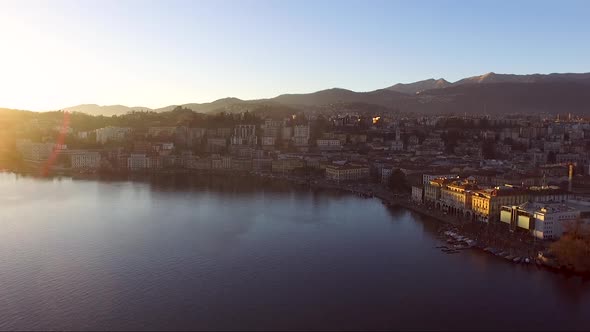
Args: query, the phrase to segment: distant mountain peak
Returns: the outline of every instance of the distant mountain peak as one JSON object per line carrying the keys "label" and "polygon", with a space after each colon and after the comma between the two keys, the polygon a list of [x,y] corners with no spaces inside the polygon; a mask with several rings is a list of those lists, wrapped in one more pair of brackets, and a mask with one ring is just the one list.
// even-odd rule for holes
{"label": "distant mountain peak", "polygon": [[437,79],[432,78],[412,83],[406,83],[408,84],[400,83],[396,84],[385,89],[389,90],[409,94],[415,94],[425,90],[445,88],[445,87],[450,86],[451,83],[442,78]]}
{"label": "distant mountain peak", "polygon": [[244,101],[240,99],[235,97],[227,97],[225,98],[218,99],[214,101],[212,102],[214,103],[237,103],[242,102]]}
{"label": "distant mountain peak", "polygon": [[497,76],[496,73],[492,72],[487,72],[489,73],[484,74],[479,77],[480,78],[480,82],[484,82],[483,81],[495,78]]}

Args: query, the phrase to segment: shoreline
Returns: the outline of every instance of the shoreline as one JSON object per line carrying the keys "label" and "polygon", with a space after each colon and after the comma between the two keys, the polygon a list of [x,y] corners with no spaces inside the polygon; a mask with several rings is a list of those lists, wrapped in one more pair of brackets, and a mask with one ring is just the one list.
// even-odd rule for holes
{"label": "shoreline", "polygon": [[[389,207],[398,207],[438,221],[439,235],[452,232],[462,237],[473,239],[477,244],[469,247],[505,260],[506,262],[514,264],[523,264],[526,257],[531,260],[527,265],[541,267],[549,271],[589,277],[590,274],[560,267],[554,263],[545,261],[537,257],[535,251],[543,251],[547,249],[547,245],[539,240],[540,244],[532,247],[526,244],[511,242],[515,239],[506,239],[505,235],[511,235],[503,231],[496,233],[498,229],[490,231],[487,224],[468,222],[464,222],[457,218],[442,214],[435,210],[427,209],[425,205],[421,205],[411,202],[409,194],[401,195],[396,195],[381,185],[372,183],[362,184],[351,182],[336,183],[317,177],[304,177],[266,172],[223,170],[169,170],[154,172],[83,172],[68,170],[53,171],[45,176],[31,170],[27,171],[10,169],[4,169],[0,171],[10,173],[45,177],[68,176],[74,179],[98,179],[103,176],[123,176],[127,177],[135,175],[145,176],[162,175],[222,175],[227,177],[238,178],[250,177],[287,183],[319,190],[335,190],[355,195],[364,198],[377,198],[385,205]],[[522,258],[523,262],[513,262],[512,258]],[[493,241],[499,239],[503,241]],[[494,224],[493,228],[497,228]]]}

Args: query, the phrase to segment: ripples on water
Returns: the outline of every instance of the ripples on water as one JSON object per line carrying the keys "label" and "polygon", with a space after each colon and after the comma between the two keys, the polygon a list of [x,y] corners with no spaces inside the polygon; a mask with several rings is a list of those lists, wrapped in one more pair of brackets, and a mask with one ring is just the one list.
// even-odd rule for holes
{"label": "ripples on water", "polygon": [[530,267],[511,265],[475,251],[449,256],[437,250],[436,223],[404,210],[388,209],[377,200],[360,198],[333,192],[315,192],[257,180],[170,176],[165,178],[122,180],[73,180],[69,178],[39,179],[0,172],[0,329],[348,329],[498,329],[542,329],[567,328],[590,329],[590,285],[579,278],[562,276]]}

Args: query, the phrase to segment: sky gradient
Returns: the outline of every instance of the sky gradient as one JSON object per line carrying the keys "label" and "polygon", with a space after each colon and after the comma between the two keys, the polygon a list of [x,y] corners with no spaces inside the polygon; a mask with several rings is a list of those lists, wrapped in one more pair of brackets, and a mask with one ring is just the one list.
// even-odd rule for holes
{"label": "sky gradient", "polygon": [[488,72],[521,74],[590,71],[590,1],[365,1],[223,1],[81,1],[22,1],[0,0],[0,107],[35,110],[52,110],[85,103],[105,105],[119,104],[156,108],[174,104],[211,101],[228,96],[249,99],[273,97],[283,93],[302,93],[337,87],[360,91],[376,90],[400,82],[406,83],[429,78],[444,78],[451,81]]}

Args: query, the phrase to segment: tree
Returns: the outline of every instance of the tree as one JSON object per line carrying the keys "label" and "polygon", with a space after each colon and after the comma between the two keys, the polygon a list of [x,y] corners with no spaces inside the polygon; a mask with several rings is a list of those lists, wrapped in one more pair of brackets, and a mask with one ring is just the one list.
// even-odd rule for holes
{"label": "tree", "polygon": [[388,182],[388,186],[391,191],[399,193],[400,192],[405,192],[409,190],[409,186],[405,175],[400,169],[394,169],[390,177]]}
{"label": "tree", "polygon": [[330,121],[323,115],[319,115],[317,119],[312,124],[310,128],[310,136],[313,142],[317,139],[321,138],[322,134],[330,130],[331,125]]}
{"label": "tree", "polygon": [[581,272],[590,272],[590,230],[588,227],[584,227],[579,221],[577,221],[570,224],[564,225],[566,231],[559,240],[551,244],[550,250],[555,256],[560,264],[578,271]]}

